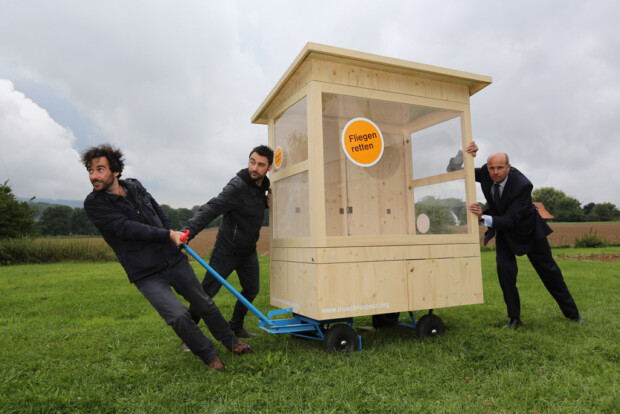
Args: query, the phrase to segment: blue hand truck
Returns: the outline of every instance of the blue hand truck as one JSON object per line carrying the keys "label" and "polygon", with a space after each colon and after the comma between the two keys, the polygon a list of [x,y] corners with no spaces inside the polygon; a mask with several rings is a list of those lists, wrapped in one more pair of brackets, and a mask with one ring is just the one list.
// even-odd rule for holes
{"label": "blue hand truck", "polygon": [[[187,244],[183,244],[183,248],[196,260],[259,319],[259,328],[270,334],[287,334],[302,338],[323,341],[325,350],[330,353],[339,352],[349,352],[363,349],[361,336],[357,334],[353,327],[353,317],[318,321],[295,313],[289,308],[270,311],[266,316],[261,312],[196,253]],[[417,336],[421,338],[443,335],[445,328],[441,320],[429,310],[429,313],[423,316],[416,322],[413,312],[409,312],[411,323],[399,322],[399,313],[394,313],[378,315],[373,315],[373,327],[378,328],[397,325],[416,330]],[[289,317],[278,319],[284,315]]]}

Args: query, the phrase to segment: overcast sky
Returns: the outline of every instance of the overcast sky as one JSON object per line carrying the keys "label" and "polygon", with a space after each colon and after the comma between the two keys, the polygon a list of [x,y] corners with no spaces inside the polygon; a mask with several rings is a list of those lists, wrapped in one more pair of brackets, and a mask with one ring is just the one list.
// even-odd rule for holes
{"label": "overcast sky", "polygon": [[87,147],[110,141],[125,151],[127,168],[122,176],[139,178],[161,204],[188,208],[213,198],[239,169],[246,166],[250,148],[267,141],[267,126],[251,124],[250,118],[308,41],[490,76],[494,82],[471,98],[473,136],[481,148],[476,164],[480,166],[491,152],[501,150],[510,153],[512,163],[529,177],[536,188],[552,186],[583,202],[610,202],[620,206],[620,9],[618,0],[590,1],[388,1],[267,1],[150,0],[64,1],[0,0],[0,182],[8,180],[16,196],[82,200],[91,189],[85,170],[79,162],[79,153]]}

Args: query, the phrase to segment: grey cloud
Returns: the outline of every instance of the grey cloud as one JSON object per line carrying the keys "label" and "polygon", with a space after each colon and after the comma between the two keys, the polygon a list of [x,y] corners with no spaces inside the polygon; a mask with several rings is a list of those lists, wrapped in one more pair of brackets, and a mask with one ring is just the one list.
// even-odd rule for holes
{"label": "grey cloud", "polygon": [[[618,138],[620,105],[618,4],[612,0],[596,2],[558,1],[509,3],[483,0],[445,4],[403,1],[314,1],[311,7],[301,7],[299,2],[251,1],[220,2],[110,1],[100,4],[81,2],[3,2],[3,15],[12,16],[0,25],[0,77],[25,85],[29,97],[37,103],[37,84],[57,98],[45,99],[45,109],[54,114],[54,105],[72,105],[62,122],[65,132],[80,131],[74,139],[56,140],[75,153],[101,139],[117,144],[127,153],[128,171],[142,180],[160,201],[179,207],[202,203],[216,194],[236,171],[245,165],[250,147],[267,141],[267,126],[250,125],[250,117],[306,43],[311,41],[492,76],[494,83],[472,97],[472,121],[474,137],[481,145],[480,163],[486,154],[499,149],[510,153],[514,164],[526,173],[537,186],[554,186],[584,202],[610,201],[620,206],[620,184],[617,178],[603,194],[596,187],[604,165],[610,173],[619,153]],[[35,189],[28,180],[20,190],[26,196]],[[11,143],[2,135],[3,152]],[[79,114],[81,118],[71,125],[71,114]],[[58,186],[58,193],[70,190]]]}

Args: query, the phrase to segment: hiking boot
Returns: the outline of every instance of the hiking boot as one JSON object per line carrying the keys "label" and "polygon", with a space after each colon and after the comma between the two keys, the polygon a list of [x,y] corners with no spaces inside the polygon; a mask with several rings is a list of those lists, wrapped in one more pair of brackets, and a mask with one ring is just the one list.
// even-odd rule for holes
{"label": "hiking boot", "polygon": [[234,354],[239,355],[243,355],[252,352],[252,350],[251,346],[245,343],[241,342],[238,342],[232,346],[231,350]]}
{"label": "hiking boot", "polygon": [[234,333],[236,337],[241,338],[250,338],[255,336],[257,335],[248,331],[243,327],[238,328],[234,329]]}
{"label": "hiking boot", "polygon": [[209,368],[209,369],[217,371],[224,371],[225,367],[221,360],[220,361],[219,357],[216,356],[204,364]]}

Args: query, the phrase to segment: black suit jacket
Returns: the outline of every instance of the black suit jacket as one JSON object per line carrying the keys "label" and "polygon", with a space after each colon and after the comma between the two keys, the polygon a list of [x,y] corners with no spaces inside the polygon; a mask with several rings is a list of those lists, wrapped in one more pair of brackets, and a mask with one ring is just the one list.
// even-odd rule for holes
{"label": "black suit jacket", "polygon": [[496,207],[492,199],[491,190],[493,183],[485,163],[481,168],[475,168],[475,178],[480,184],[487,203],[487,209],[483,214],[493,216],[493,227],[489,228],[485,236],[485,244],[494,236],[496,232],[500,232],[516,255],[522,255],[533,251],[535,241],[546,237],[552,230],[541,217],[533,204],[531,195],[533,188],[532,184],[518,169],[511,167],[508,176],[500,201],[500,206]]}

